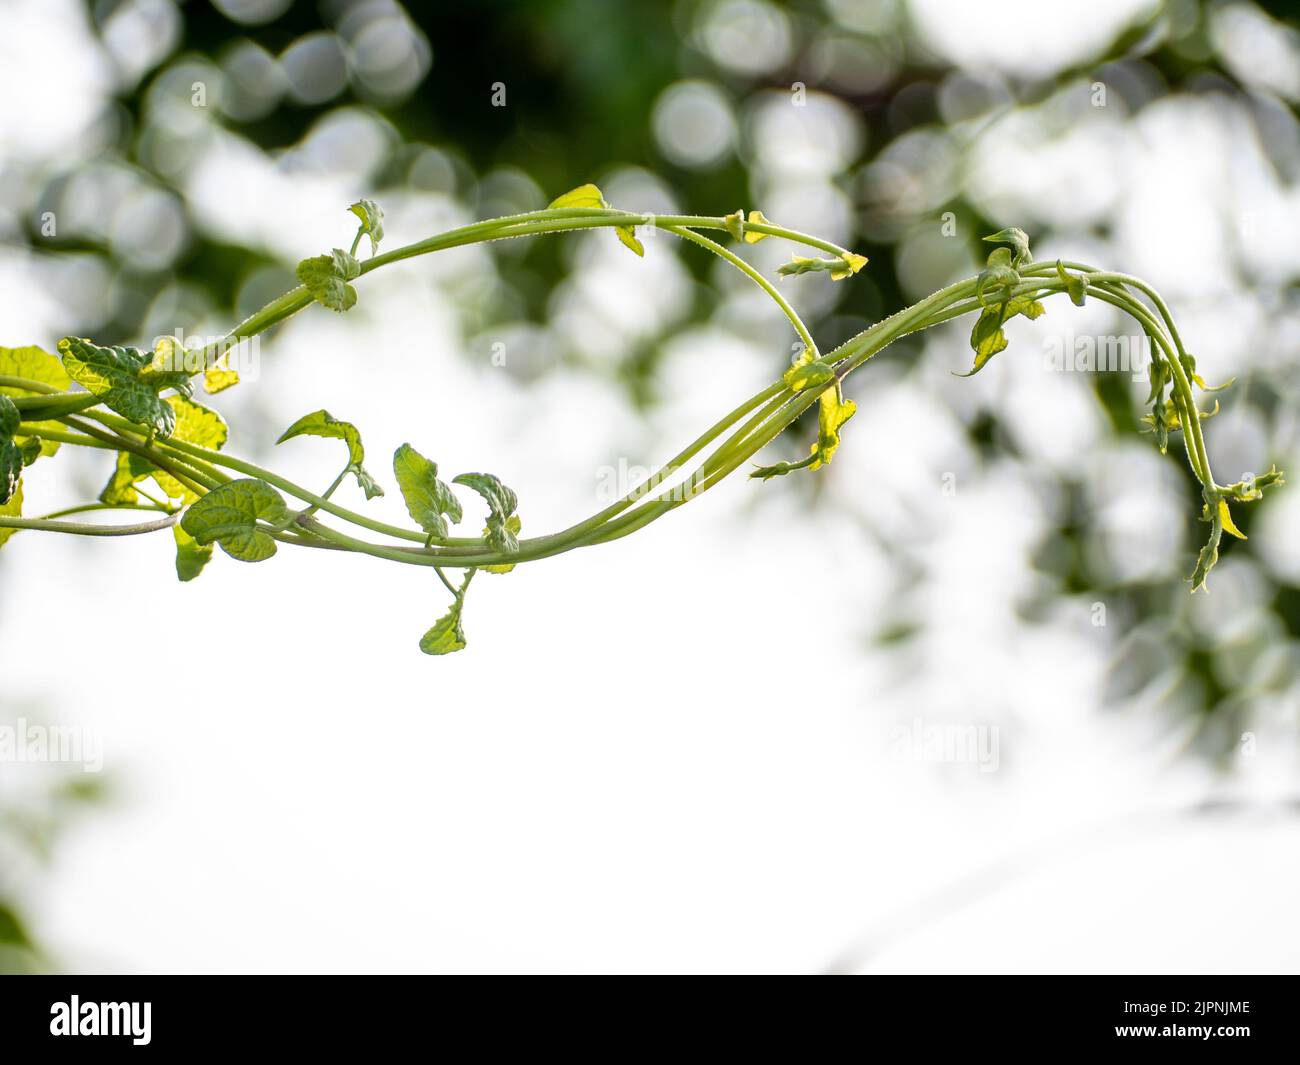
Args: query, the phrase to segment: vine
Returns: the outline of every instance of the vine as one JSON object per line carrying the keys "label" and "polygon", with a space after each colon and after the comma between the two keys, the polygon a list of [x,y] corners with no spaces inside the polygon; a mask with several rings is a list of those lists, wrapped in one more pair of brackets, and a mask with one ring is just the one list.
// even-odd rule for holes
{"label": "vine", "polygon": [[[190,350],[176,337],[163,337],[150,352],[67,336],[57,343],[57,356],[34,346],[0,349],[0,547],[19,529],[92,536],[129,536],[172,530],[178,578],[187,582],[202,573],[218,545],[230,557],[249,563],[270,560],[281,545],[348,552],[431,569],[453,599],[419,643],[425,653],[443,655],[465,647],[462,616],[467,590],[479,570],[501,575],[524,563],[627,536],[711,488],[771,443],[816,403],[818,430],[806,457],[756,468],[749,475],[764,480],[831,463],[856,406],[843,392],[846,377],[896,339],[972,313],[973,375],[1008,346],[1005,325],[1014,317],[1038,318],[1046,298],[1063,293],[1078,307],[1090,296],[1121,309],[1137,321],[1151,341],[1149,414],[1144,418],[1163,453],[1171,433],[1180,432],[1189,464],[1203,491],[1201,519],[1211,527],[1191,577],[1192,591],[1204,587],[1225,533],[1242,538],[1228,504],[1251,501],[1284,479],[1277,469],[1223,486],[1213,479],[1201,423],[1215,412],[1198,407],[1193,389],[1209,392],[1160,295],[1140,279],[1071,261],[1034,263],[1025,232],[1011,227],[984,239],[997,244],[980,273],[940,290],[824,353],[778,287],[706,231],[746,244],[775,237],[820,254],[795,256],[778,270],[784,276],[824,271],[833,282],[853,277],[868,260],[830,242],[774,224],[757,211],[719,216],[661,216],[615,210],[594,185],[583,185],[541,210],[474,223],[380,254],[384,212],[370,199],[350,206],[360,223],[349,251],[336,248],[298,263],[298,286],[273,300],[214,343]],[[392,472],[412,523],[410,528],[379,521],[337,503],[333,495],[350,476],[369,501],[384,491],[365,467],[366,453],[358,428],[322,409],[302,416],[277,442],[308,436],[341,440],[348,462],[320,494],[260,466],[224,453],[230,430],[218,412],[193,400],[196,377],[210,395],[239,383],[228,356],[240,344],[314,303],[343,314],[359,299],[354,283],[387,264],[447,249],[503,239],[607,228],[635,255],[645,254],[635,231],[646,226],[663,230],[713,253],[745,274],[777,304],[804,345],[781,378],[722,417],[637,488],[581,522],[551,534],[524,539],[516,494],[491,473],[467,472],[443,481],[436,463],[405,443],[393,455]],[[114,452],[114,469],[98,500],[39,517],[22,516],[25,469],[66,445]],[[479,536],[452,536],[466,514],[452,484],[471,490],[487,508]],[[152,512],[147,520],[109,524],[79,519],[98,511]],[[370,257],[356,258],[363,239],[369,243]]]}

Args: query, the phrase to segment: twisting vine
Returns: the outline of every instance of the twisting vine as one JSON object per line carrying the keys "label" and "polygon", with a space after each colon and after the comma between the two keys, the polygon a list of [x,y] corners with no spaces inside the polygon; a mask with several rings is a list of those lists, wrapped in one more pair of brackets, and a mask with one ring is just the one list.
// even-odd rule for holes
{"label": "twisting vine", "polygon": [[[235,560],[258,563],[275,555],[279,544],[356,553],[433,570],[452,598],[450,607],[420,640],[421,650],[439,656],[465,647],[461,618],[467,591],[477,572],[508,573],[514,566],[626,536],[710,489],[774,440],[808,409],[818,404],[818,430],[807,457],[754,469],[749,476],[766,479],[831,463],[856,405],[844,395],[844,379],[895,339],[973,313],[973,375],[1008,345],[1004,325],[1015,316],[1039,317],[1045,298],[1062,293],[1080,307],[1089,296],[1117,307],[1137,321],[1151,341],[1149,413],[1145,419],[1163,453],[1171,432],[1181,431],[1188,462],[1203,491],[1202,518],[1211,528],[1191,578],[1193,591],[1204,586],[1225,533],[1240,537],[1228,503],[1251,501],[1284,479],[1277,469],[1223,486],[1212,475],[1200,423],[1212,414],[1198,408],[1193,389],[1207,390],[1162,298],[1142,280],[1077,262],[1034,263],[1024,231],[1011,227],[985,239],[997,244],[980,273],[934,293],[824,354],[778,287],[706,231],[746,244],[777,237],[820,254],[795,257],[778,271],[782,276],[824,271],[834,280],[851,278],[868,260],[827,241],[774,224],[757,211],[719,216],[661,216],[613,210],[595,185],[585,185],[555,200],[547,209],[474,223],[380,254],[384,213],[369,199],[351,206],[360,223],[351,247],[306,259],[296,267],[301,285],[277,297],[214,343],[189,351],[176,337],[162,338],[151,352],[67,337],[57,342],[58,357],[37,347],[0,348],[0,546],[20,529],[97,536],[123,536],[173,530],[177,573],[184,582],[199,576],[218,545]],[[804,346],[782,377],[718,420],[641,485],[583,521],[555,533],[522,539],[517,495],[492,474],[468,472],[444,482],[435,463],[406,443],[393,456],[393,474],[414,527],[393,526],[338,504],[333,495],[350,476],[369,500],[384,492],[366,468],[366,453],[357,427],[320,409],[287,428],[279,442],[307,435],[342,440],[348,463],[320,494],[269,470],[223,452],[230,431],[219,413],[192,400],[195,377],[212,394],[239,383],[228,357],[235,347],[314,303],[344,313],[358,301],[354,282],[390,263],[474,243],[609,227],[634,254],[644,254],[636,229],[652,226],[704,248],[747,275],[780,307]],[[98,501],[37,517],[22,517],[24,470],[66,445],[114,452],[114,470]],[[485,526],[477,538],[450,535],[465,516],[452,484],[469,488],[487,507]],[[129,523],[103,524],[75,519],[104,509],[158,515]],[[363,239],[369,241],[370,257],[356,258]]]}

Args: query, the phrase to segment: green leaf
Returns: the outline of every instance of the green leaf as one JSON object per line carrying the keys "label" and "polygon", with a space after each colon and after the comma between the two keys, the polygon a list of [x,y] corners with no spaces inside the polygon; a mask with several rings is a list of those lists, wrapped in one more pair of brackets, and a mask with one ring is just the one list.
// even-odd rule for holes
{"label": "green leaf", "polygon": [[868,262],[866,257],[852,253],[847,253],[843,256],[834,258],[810,258],[794,254],[791,262],[781,265],[778,269],[778,273],[783,276],[790,276],[813,272],[829,272],[832,280],[840,280],[848,278],[860,271]]}
{"label": "green leaf", "polygon": [[819,359],[814,359],[812,351],[806,347],[783,375],[783,383],[795,393],[826,383],[835,377],[835,371],[830,365]]}
{"label": "green leaf", "polygon": [[[750,230],[746,227],[744,231],[744,239],[746,243],[753,244],[767,238],[770,234]],[[770,225],[770,220],[765,217],[761,211],[751,210],[748,216],[748,222]]]}
{"label": "green leaf", "polygon": [[100,502],[109,506],[128,506],[138,504],[139,497],[134,487],[135,483],[152,475],[151,471],[139,472],[133,468],[131,461],[132,454],[125,452],[118,452],[114,471],[109,481],[98,497]]}
{"label": "green leaf", "polygon": [[1066,283],[1066,290],[1072,303],[1077,306],[1081,307],[1085,305],[1088,282],[1086,277],[1069,274],[1058,259],[1056,265],[1058,275]]}
{"label": "green leaf", "polygon": [[[71,380],[57,357],[34,345],[15,348],[0,347],[0,375],[23,378],[39,382],[61,391],[66,391],[70,388]],[[14,397],[39,395],[43,393],[7,386],[0,388],[0,395]],[[43,428],[56,430],[67,428],[57,422],[35,422],[28,425],[33,437]],[[61,445],[57,441],[41,440],[41,454],[47,456],[55,454]],[[15,438],[21,441],[30,437],[26,435]]]}
{"label": "green leaf", "polygon": [[283,433],[276,443],[281,444],[292,438],[305,435],[344,440],[349,450],[349,464],[346,472],[352,473],[368,499],[384,495],[383,490],[363,467],[365,452],[359,432],[353,424],[333,418],[327,410],[322,409],[302,417]]}
{"label": "green leaf", "polygon": [[21,415],[17,407],[9,397],[0,395],[0,505],[6,504],[17,493],[24,465],[24,449],[14,438],[21,422]]}
{"label": "green leaf", "polygon": [[453,483],[469,487],[481,495],[488,504],[490,513],[487,522],[486,536],[490,545],[499,552],[512,553],[518,550],[518,541],[516,533],[509,526],[508,520],[518,506],[516,494],[492,474],[466,473],[453,478]]}
{"label": "green leaf", "polygon": [[[23,491],[21,480],[16,489],[7,501],[0,504],[0,516],[13,517],[22,517]],[[0,528],[0,547],[2,547],[14,533],[20,531],[13,528]]]}
{"label": "green leaf", "polygon": [[227,482],[207,494],[187,509],[180,526],[200,545],[219,544],[226,553],[240,561],[256,562],[271,558],[276,552],[276,544],[267,527],[278,531],[288,526],[293,517],[280,493],[264,481],[248,478]]}
{"label": "green leaf", "polygon": [[1217,505],[1219,519],[1224,531],[1241,540],[1246,540],[1247,536],[1238,529],[1232,517],[1230,509],[1226,499],[1220,498]]}
{"label": "green leaf", "polygon": [[1010,250],[1006,248],[997,248],[988,256],[985,269],[977,277],[977,297],[982,305],[986,305],[985,292],[990,286],[997,291],[996,298],[1001,302],[1010,297],[1010,293],[1021,280],[1018,272],[1014,269]]}
{"label": "green leaf", "polygon": [[[607,210],[612,208],[596,185],[589,183],[572,190],[555,199],[548,205],[548,209],[592,209]],[[621,242],[638,256],[644,256],[644,247],[635,234],[635,226],[615,226],[616,235]]]}
{"label": "green leaf", "polygon": [[641,242],[635,235],[635,227],[631,226],[617,226],[615,230],[616,235],[620,242],[622,243],[638,256],[644,256],[644,248]]}
{"label": "green leaf", "polygon": [[350,206],[349,210],[360,219],[360,231],[369,238],[372,255],[376,254],[380,243],[384,235],[384,229],[383,225],[384,213],[375,201],[368,199],[362,199]]}
{"label": "green leaf", "polygon": [[[189,487],[135,453],[119,452],[114,472],[98,499],[105,504],[115,506],[135,504],[139,499],[133,485],[151,477],[169,499],[194,502],[199,497]],[[219,450],[227,443],[229,428],[218,412],[181,396],[172,395],[164,399],[175,413],[175,426],[171,439],[204,447],[213,450]]]}
{"label": "green leaf", "polygon": [[585,209],[607,209],[608,205],[601,191],[595,184],[587,183],[572,190],[558,197],[549,204],[548,209],[580,208]]}
{"label": "green leaf", "polygon": [[1009,300],[1006,305],[1005,321],[1017,315],[1022,315],[1032,320],[1036,319],[1045,313],[1045,306],[1041,301],[1034,299],[1030,296],[1026,295]]}
{"label": "green leaf", "polygon": [[1205,587],[1209,573],[1217,563],[1219,556],[1219,545],[1221,537],[1221,529],[1216,522],[1213,528],[1209,539],[1198,555],[1197,561],[1191,580],[1193,592]]}
{"label": "green leaf", "polygon": [[[507,533],[514,538],[517,548],[517,539],[522,527],[520,517],[516,514],[510,516],[505,523]],[[510,562],[509,564],[491,565],[482,567],[487,573],[502,574],[510,572],[514,569],[516,564]],[[486,526],[483,530],[482,536],[490,540],[492,535],[492,530],[490,526]]]}
{"label": "green leaf", "polygon": [[811,447],[811,462],[808,468],[815,470],[830,463],[840,443],[840,431],[843,426],[856,412],[856,403],[843,400],[839,387],[837,387],[823,392],[820,397],[818,438]]}
{"label": "green leaf", "polygon": [[426,655],[444,655],[465,649],[466,642],[462,626],[463,594],[458,594],[448,611],[426,632],[420,641],[420,648]]}
{"label": "green leaf", "polygon": [[1029,246],[1029,239],[1025,231],[1017,227],[1009,227],[983,238],[984,241],[1011,245],[1014,250],[1014,256],[1010,263],[1017,268],[1033,261]]}
{"label": "green leaf", "polygon": [[72,379],[103,400],[108,407],[129,420],[146,427],[163,437],[170,436],[175,428],[175,410],[158,393],[172,388],[187,397],[193,393],[188,373],[183,371],[154,369],[152,356],[135,348],[119,347],[102,347],[84,338],[65,337],[57,343],[64,367]]}
{"label": "green leaf", "polygon": [[172,527],[177,550],[175,562],[176,573],[180,581],[187,582],[196,578],[211,559],[214,552],[213,544],[201,545],[179,524]]}
{"label": "green leaf", "polygon": [[352,255],[336,248],[329,254],[308,258],[301,261],[296,268],[296,275],[317,302],[330,309],[342,313],[356,304],[357,296],[354,287],[347,283],[360,275],[360,264]]}
{"label": "green leaf", "polygon": [[228,363],[228,356],[222,355],[215,363],[204,370],[204,391],[210,395],[214,395],[234,386],[240,383],[240,377],[237,371],[229,368]]}
{"label": "green leaf", "polygon": [[1006,305],[988,306],[982,311],[973,328],[970,343],[976,357],[972,369],[964,374],[955,375],[968,378],[981,370],[994,355],[1006,349],[1008,341],[1002,327]]}
{"label": "green leaf", "polygon": [[[45,384],[60,391],[67,391],[72,381],[58,358],[35,345],[30,345],[16,348],[0,347],[0,375],[25,378]],[[40,394],[13,387],[0,387],[0,395],[15,396]]]}
{"label": "green leaf", "polygon": [[463,515],[461,505],[448,485],[437,477],[437,465],[423,456],[408,444],[404,444],[395,451],[393,463],[394,473],[411,518],[431,537],[445,539],[448,534],[447,518],[454,524],[459,523]]}

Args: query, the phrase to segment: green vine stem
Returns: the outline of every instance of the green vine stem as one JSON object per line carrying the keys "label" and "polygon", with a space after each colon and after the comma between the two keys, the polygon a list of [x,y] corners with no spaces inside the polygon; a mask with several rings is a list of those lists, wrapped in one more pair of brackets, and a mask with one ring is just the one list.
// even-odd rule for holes
{"label": "green vine stem", "polygon": [[[1200,484],[1211,533],[1192,577],[1193,590],[1202,586],[1217,557],[1222,532],[1240,536],[1227,502],[1252,500],[1283,479],[1278,471],[1220,486],[1212,475],[1194,389],[1205,386],[1164,302],[1154,289],[1138,278],[1073,261],[1033,262],[1025,233],[1012,228],[988,238],[998,245],[980,273],[945,287],[825,353],[780,289],[740,255],[704,233],[725,233],[743,246],[775,237],[828,257],[794,257],[779,274],[828,273],[832,281],[850,279],[867,259],[822,239],[774,224],[755,211],[722,216],[654,215],[614,210],[596,187],[587,184],[541,210],[474,223],[379,254],[384,214],[367,199],[349,208],[360,222],[350,248],[303,260],[297,269],[300,285],[278,296],[211,345],[189,352],[167,338],[150,353],[68,337],[58,343],[60,358],[36,348],[0,348],[0,544],[20,529],[94,536],[140,535],[171,529],[176,538],[178,576],[187,581],[200,574],[217,545],[239,561],[264,561],[282,545],[356,553],[433,570],[453,602],[420,642],[424,652],[443,655],[466,645],[460,617],[470,581],[479,570],[495,571],[628,536],[717,485],[786,433],[805,413],[818,406],[818,434],[806,458],[754,469],[750,476],[766,479],[830,464],[856,407],[843,393],[847,377],[897,339],[973,314],[974,374],[1008,345],[1003,326],[1016,316],[1038,318],[1045,299],[1066,293],[1075,305],[1093,297],[1131,316],[1151,340],[1149,424],[1163,452],[1169,432],[1181,431],[1190,469]],[[216,391],[238,380],[225,361],[232,349],[315,303],[342,313],[358,301],[353,283],[390,264],[457,247],[523,237],[609,228],[636,255],[645,252],[635,232],[651,226],[714,254],[755,283],[781,311],[804,348],[780,379],[738,405],[621,498],[561,531],[522,539],[516,494],[491,474],[462,474],[452,482],[474,491],[488,507],[487,525],[480,536],[452,536],[450,528],[463,520],[463,506],[434,464],[406,444],[394,456],[393,470],[413,527],[376,520],[332,498],[351,476],[369,499],[383,491],[368,471],[358,429],[322,410],[302,417],[280,440],[311,436],[339,439],[347,446],[348,462],[322,493],[223,451],[229,431],[219,414],[191,399],[194,376]],[[20,515],[25,468],[67,446],[115,452],[118,464],[100,499],[32,519]],[[160,517],[129,523],[67,520],[104,511],[156,511]],[[362,262],[355,257],[365,237],[373,254]],[[458,586],[447,577],[448,569],[464,572]],[[140,486],[152,480],[158,496]]]}

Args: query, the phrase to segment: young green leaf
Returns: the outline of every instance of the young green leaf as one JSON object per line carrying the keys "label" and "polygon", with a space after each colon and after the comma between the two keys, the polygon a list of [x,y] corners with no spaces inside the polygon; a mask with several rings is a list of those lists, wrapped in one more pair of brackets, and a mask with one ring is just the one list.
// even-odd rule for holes
{"label": "young green leaf", "polygon": [[1066,290],[1071,301],[1076,306],[1081,307],[1085,305],[1088,282],[1086,277],[1069,274],[1058,259],[1056,265],[1058,275],[1066,285]]}
{"label": "young green leaf", "polygon": [[[520,517],[516,514],[511,516],[505,521],[506,533],[513,538],[517,548],[517,539],[522,527]],[[486,572],[496,574],[503,574],[511,572],[515,567],[514,563],[484,566],[483,568]],[[492,529],[490,525],[484,528],[482,535],[490,541],[492,536]]]}
{"label": "young green leaf", "polygon": [[1191,580],[1193,592],[1205,587],[1209,573],[1217,563],[1219,556],[1219,547],[1222,529],[1217,519],[1213,525],[1209,539],[1198,555],[1197,561]]}
{"label": "young green leaf", "polygon": [[[71,380],[57,357],[34,345],[15,348],[0,347],[0,376],[22,378],[42,383],[60,391],[66,391],[70,388]],[[0,387],[0,395],[13,397],[38,395],[42,394],[15,387]],[[57,430],[67,428],[56,422],[29,423],[30,436],[34,436],[43,428]],[[41,440],[41,454],[47,456],[55,454],[61,445],[57,441]],[[25,434],[15,438],[20,441],[31,438]]]}
{"label": "young green leaf", "polygon": [[512,553],[518,550],[517,532],[511,530],[508,520],[518,507],[517,498],[514,492],[492,474],[466,473],[453,478],[453,483],[469,487],[481,495],[488,504],[490,513],[487,522],[486,536],[490,545],[499,552]]}
{"label": "young green leaf", "polygon": [[336,248],[329,254],[303,259],[296,268],[296,275],[315,300],[330,309],[341,313],[354,306],[357,299],[355,288],[347,283],[360,275],[360,264],[352,255]]}
{"label": "young green leaf", "polygon": [[783,383],[795,393],[826,383],[835,377],[835,372],[832,366],[819,359],[814,359],[812,351],[806,347],[783,375]]}
{"label": "young green leaf", "polygon": [[549,204],[548,209],[563,209],[567,208],[582,209],[607,209],[608,205],[601,191],[595,184],[587,183],[572,190],[556,198]]}
{"label": "young green leaf", "polygon": [[344,440],[349,450],[349,464],[346,472],[352,473],[368,499],[384,495],[383,490],[363,467],[365,453],[359,431],[350,423],[333,418],[327,410],[322,409],[302,417],[286,430],[277,441],[277,445],[295,437],[306,435]]}
{"label": "young green leaf", "polygon": [[444,655],[465,649],[466,641],[462,626],[463,594],[458,594],[450,608],[424,635],[420,641],[420,650],[429,655]]}
{"label": "young green leaf", "polygon": [[175,566],[178,578],[182,582],[187,582],[196,578],[211,559],[214,552],[213,544],[201,545],[179,524],[173,527],[176,550]]}
{"label": "young green leaf", "polygon": [[384,235],[384,229],[383,225],[384,213],[375,201],[368,199],[362,199],[350,206],[349,210],[357,216],[360,221],[360,232],[369,238],[372,255],[376,254],[380,243]]}
{"label": "young green leaf", "polygon": [[461,521],[463,514],[460,504],[448,485],[437,477],[437,465],[423,456],[408,444],[402,444],[395,453],[393,463],[394,473],[410,516],[431,538],[444,539],[448,536],[448,518],[453,525]]}
{"label": "young green leaf", "polygon": [[995,290],[994,297],[998,302],[1005,302],[1010,296],[1011,292],[1020,282],[1020,276],[1012,264],[1012,254],[1008,248],[997,248],[986,259],[986,267],[977,277],[977,297],[982,305],[988,305],[984,294],[989,287]]}
{"label": "young green leaf", "polygon": [[240,383],[240,377],[238,372],[230,368],[228,364],[228,355],[222,355],[215,363],[204,370],[204,391],[210,395],[214,395],[234,386]]}
{"label": "young green leaf", "polygon": [[[596,185],[589,183],[572,190],[555,199],[549,204],[548,209],[563,209],[567,208],[607,210],[611,208],[600,189]],[[639,256],[644,256],[644,247],[635,234],[635,226],[615,226],[616,235],[623,244]]]}
{"label": "young green leaf", "polygon": [[181,527],[200,545],[219,544],[226,553],[240,561],[256,562],[268,559],[276,553],[276,543],[267,528],[279,531],[291,522],[293,516],[281,495],[272,486],[261,480],[246,478],[231,481],[216,488],[189,507],[181,521]]}
{"label": "young green leaf", "polygon": [[1010,300],[1006,304],[1005,321],[1015,316],[1021,315],[1032,320],[1036,319],[1046,312],[1044,304],[1028,295],[1024,295]]}
{"label": "young green leaf", "polygon": [[161,370],[153,368],[153,356],[135,348],[99,346],[84,338],[65,337],[57,343],[64,367],[72,379],[103,400],[108,407],[129,420],[146,427],[163,437],[170,436],[175,428],[175,410],[159,395],[163,390],[172,389],[186,397],[193,393],[188,373],[182,370]]}
{"label": "young green leaf", "polygon": [[1217,507],[1219,519],[1224,531],[1239,539],[1246,540],[1247,536],[1238,529],[1233,520],[1229,506],[1225,498],[1219,498]]}
{"label": "young green leaf", "polygon": [[[747,225],[744,229],[744,239],[746,243],[753,244],[767,238],[770,234],[750,230]],[[751,210],[748,216],[748,223],[754,223],[770,225],[770,220],[765,217],[761,211]]]}
{"label": "young green leaf", "polygon": [[867,257],[847,252],[844,256],[835,258],[810,258],[794,254],[791,262],[781,265],[778,269],[778,273],[783,276],[790,276],[813,272],[829,272],[833,281],[849,278],[861,270],[868,262]]}
{"label": "young green leaf", "polygon": [[[99,497],[100,501],[111,506],[133,505],[139,500],[133,485],[151,477],[168,498],[189,503],[199,498],[194,491],[138,454],[119,451],[113,474]],[[175,414],[175,427],[170,439],[219,451],[227,442],[229,431],[227,424],[218,412],[181,396],[173,395],[164,399]]]}
{"label": "young green leaf", "polygon": [[1017,268],[1032,261],[1029,245],[1029,239],[1025,231],[1017,227],[1010,227],[983,238],[984,241],[1012,245],[1014,254],[1010,264]]}
{"label": "young green leaf", "polygon": [[840,443],[840,431],[843,426],[856,412],[856,405],[852,400],[844,401],[838,386],[822,393],[820,397],[818,438],[811,447],[811,462],[808,469],[815,470],[830,463]]}
{"label": "young green leaf", "polygon": [[994,355],[1006,349],[1008,341],[1002,326],[1007,305],[1003,304],[985,307],[977,319],[972,331],[970,343],[975,355],[974,365],[968,372],[954,376],[969,377],[980,371]]}

